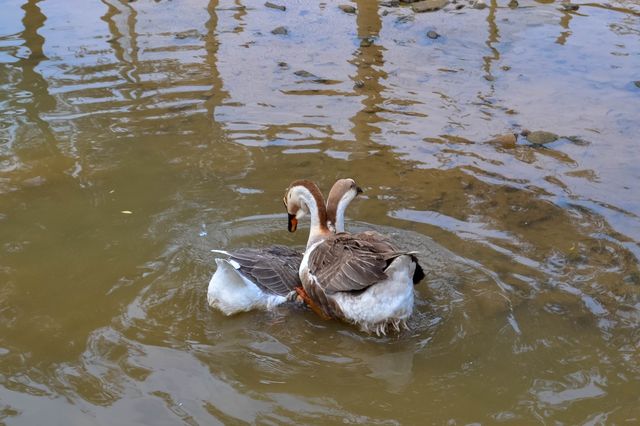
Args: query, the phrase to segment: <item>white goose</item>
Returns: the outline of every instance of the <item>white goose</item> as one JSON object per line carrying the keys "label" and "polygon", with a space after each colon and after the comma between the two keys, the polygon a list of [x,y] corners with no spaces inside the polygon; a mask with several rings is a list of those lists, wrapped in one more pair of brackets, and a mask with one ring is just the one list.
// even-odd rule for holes
{"label": "white goose", "polygon": [[356,324],[365,332],[386,333],[390,326],[398,330],[402,326],[406,327],[406,321],[412,313],[414,300],[413,286],[425,276],[413,252],[401,251],[385,237],[375,232],[365,232],[356,234],[340,233],[333,235],[327,225],[327,214],[322,195],[315,184],[307,180],[298,180],[291,184],[285,196],[285,202],[289,217],[289,231],[295,231],[299,219],[308,214],[311,220],[310,234],[299,272],[303,290],[297,289],[298,293],[313,310],[324,318],[335,318]]}
{"label": "white goose", "polygon": [[[297,299],[296,287],[301,287],[298,269],[303,255],[297,251],[283,245],[276,245],[266,248],[242,248],[232,251],[210,250],[224,255],[228,258],[215,258],[217,268],[209,283],[207,297],[209,305],[228,315],[255,309],[271,309],[288,301],[293,301]],[[332,187],[327,202],[327,208],[331,213],[326,225],[334,228],[338,232],[344,231],[344,215],[347,206],[361,191],[352,179],[339,179]]]}

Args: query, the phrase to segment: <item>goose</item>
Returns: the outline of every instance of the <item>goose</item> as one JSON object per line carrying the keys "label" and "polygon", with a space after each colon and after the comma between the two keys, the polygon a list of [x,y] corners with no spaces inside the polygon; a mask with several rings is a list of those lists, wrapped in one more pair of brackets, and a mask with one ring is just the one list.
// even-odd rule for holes
{"label": "goose", "polygon": [[407,328],[406,322],[413,310],[414,296],[413,286],[424,278],[424,273],[417,260],[415,252],[399,250],[391,240],[376,232],[370,231],[354,234],[343,232],[333,234],[327,225],[327,211],[321,193],[316,185],[308,180],[296,180],[289,186],[284,199],[289,219],[288,230],[294,232],[300,219],[306,215],[310,216],[311,224],[306,249],[298,271],[302,286],[295,291],[317,314],[326,319],[334,318],[355,324],[363,331],[368,333],[385,334],[391,328],[399,331],[402,327]]}
{"label": "goose", "polygon": [[[209,305],[219,310],[227,316],[254,309],[269,310],[286,302],[299,300],[295,288],[301,286],[299,275],[299,266],[303,257],[302,253],[281,244],[264,248],[242,248],[231,251],[219,250],[210,250],[215,253],[222,254],[226,258],[215,258],[217,268],[208,285],[207,297]],[[326,225],[336,232],[344,232],[344,216],[346,208],[353,199],[362,192],[352,179],[339,179],[332,187],[327,200],[327,207],[330,212]]]}

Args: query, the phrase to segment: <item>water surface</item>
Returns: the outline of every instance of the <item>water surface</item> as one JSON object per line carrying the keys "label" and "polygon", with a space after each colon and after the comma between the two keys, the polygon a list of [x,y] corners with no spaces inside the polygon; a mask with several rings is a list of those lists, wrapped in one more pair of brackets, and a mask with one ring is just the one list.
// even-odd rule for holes
{"label": "water surface", "polygon": [[[3,0],[0,21],[0,423],[11,425],[58,424],[391,424],[619,424],[640,422],[640,269],[640,175],[638,147],[640,96],[640,5],[635,1],[585,3],[572,13],[551,1],[520,1],[518,8],[493,0],[485,10],[466,8],[415,15],[407,8],[386,8],[370,0],[354,1],[358,14],[342,13],[337,2],[289,1],[285,12],[264,7],[260,2],[175,0],[71,0],[64,2]],[[419,287],[411,331],[381,338],[365,335],[348,325],[323,321],[302,309],[247,313],[229,319],[206,306],[206,285],[215,267],[210,249],[283,243],[303,247],[306,234],[287,234],[281,197],[290,180],[304,177],[315,180],[325,190],[345,175],[355,178],[366,193],[349,207],[349,230],[375,229],[392,234],[403,247],[418,249],[429,276]],[[494,140],[495,136],[524,130],[553,132],[558,139],[539,146],[518,135],[517,144]],[[285,36],[271,33],[279,25],[288,28]]]}

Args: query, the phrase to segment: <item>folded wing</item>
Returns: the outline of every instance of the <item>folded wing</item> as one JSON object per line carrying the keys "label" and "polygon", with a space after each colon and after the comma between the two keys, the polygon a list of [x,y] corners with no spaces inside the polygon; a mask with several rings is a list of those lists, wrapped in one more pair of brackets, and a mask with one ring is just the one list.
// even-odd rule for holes
{"label": "folded wing", "polygon": [[315,248],[309,257],[309,271],[315,278],[317,284],[327,294],[338,292],[363,290],[387,278],[386,269],[394,258],[404,255],[409,255],[416,260],[411,252],[401,251],[385,237],[377,233],[369,231],[357,234],[340,233],[326,239]]}
{"label": "folded wing", "polygon": [[236,262],[239,266],[239,271],[250,279],[264,291],[278,295],[285,296],[297,287],[302,285],[300,280],[298,271],[302,260],[302,254],[292,249],[285,246],[276,245],[274,246],[260,249],[248,248],[241,248],[229,253],[229,259]]}

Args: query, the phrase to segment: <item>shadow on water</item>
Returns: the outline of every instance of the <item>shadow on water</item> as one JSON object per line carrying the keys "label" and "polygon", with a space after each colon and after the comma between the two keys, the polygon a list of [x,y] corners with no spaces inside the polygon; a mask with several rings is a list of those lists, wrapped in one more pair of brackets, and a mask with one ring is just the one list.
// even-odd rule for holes
{"label": "shadow on water", "polygon": [[[48,2],[8,2],[0,46],[0,423],[33,424],[298,423],[412,424],[425,421],[456,424],[501,422],[618,423],[636,421],[640,308],[640,206],[633,192],[637,185],[637,73],[638,10],[628,3],[582,4],[578,13],[561,10],[549,0],[510,8],[494,0],[483,11],[466,7],[422,14],[369,1],[355,1],[356,14],[343,13],[336,3],[292,2],[284,11],[244,2],[74,1],[63,8]],[[303,248],[306,235],[286,233],[280,197],[291,179],[307,176],[326,188],[343,175],[356,178],[366,194],[350,206],[348,227],[354,230],[375,229],[392,235],[401,246],[418,250],[429,276],[419,287],[411,330],[386,337],[368,336],[345,324],[323,321],[304,309],[290,308],[225,317],[206,306],[206,284],[213,271],[212,249],[280,243]],[[519,134],[523,129],[553,131],[554,140],[536,144]],[[494,137],[518,132],[514,140]]]}

